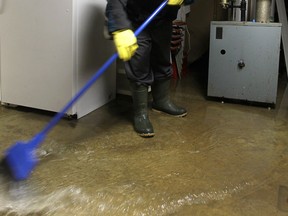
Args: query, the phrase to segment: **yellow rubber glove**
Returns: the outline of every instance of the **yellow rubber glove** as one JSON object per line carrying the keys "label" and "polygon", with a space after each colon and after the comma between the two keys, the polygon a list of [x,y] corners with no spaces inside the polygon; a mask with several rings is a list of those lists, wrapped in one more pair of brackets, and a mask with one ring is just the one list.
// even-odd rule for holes
{"label": "yellow rubber glove", "polygon": [[170,5],[181,5],[182,4],[184,0],[169,0],[167,4]]}
{"label": "yellow rubber glove", "polygon": [[125,30],[121,30],[113,32],[113,37],[116,48],[120,59],[126,61],[130,60],[132,56],[133,56],[137,49],[138,48],[137,39],[135,36],[133,31],[129,29]]}

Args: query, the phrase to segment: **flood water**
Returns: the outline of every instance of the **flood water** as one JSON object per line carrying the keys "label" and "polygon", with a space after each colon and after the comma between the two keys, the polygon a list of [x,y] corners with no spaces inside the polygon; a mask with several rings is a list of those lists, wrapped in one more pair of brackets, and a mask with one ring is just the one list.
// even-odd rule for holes
{"label": "flood water", "polygon": [[[37,151],[40,161],[27,181],[14,182],[2,171],[0,177],[0,215],[106,215],[120,216],[125,215],[138,216],[161,215],[188,215],[230,215],[259,215],[263,216],[280,215],[287,215],[288,203],[284,203],[287,193],[282,192],[280,197],[279,188],[288,188],[288,103],[283,99],[285,95],[285,85],[279,92],[279,100],[275,109],[263,107],[206,100],[202,89],[191,73],[186,76],[172,91],[173,100],[187,108],[189,114],[184,118],[175,118],[150,111],[150,117],[156,133],[154,138],[144,139],[134,133],[131,123],[131,101],[125,97],[121,97],[88,115],[78,120],[65,119],[54,128]],[[46,125],[52,117],[50,114],[28,109],[12,108],[0,106],[0,148],[1,152],[19,140],[28,141]]]}

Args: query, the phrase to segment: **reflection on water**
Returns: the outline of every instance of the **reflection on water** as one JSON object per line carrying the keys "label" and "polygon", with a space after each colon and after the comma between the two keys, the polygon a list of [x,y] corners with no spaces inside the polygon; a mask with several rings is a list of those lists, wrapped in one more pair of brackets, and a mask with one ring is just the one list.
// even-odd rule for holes
{"label": "reflection on water", "polygon": [[[194,214],[195,209],[204,212],[213,209],[211,214],[195,214],[196,215],[230,216],[239,215],[274,215],[277,210],[276,199],[279,185],[288,185],[288,132],[288,121],[284,117],[287,113],[285,109],[279,116],[277,110],[208,102],[198,97],[194,100],[192,94],[183,94],[181,102],[189,111],[189,116],[178,119],[152,112],[150,117],[157,135],[151,139],[143,139],[135,134],[128,117],[118,113],[119,104],[111,105],[116,111],[112,112],[108,107],[100,109],[70,126],[71,122],[63,121],[55,128],[38,152],[40,163],[27,181],[15,183],[4,175],[0,175],[0,215],[27,215],[68,216],[72,215],[135,216],[169,216],[174,215],[189,216]],[[25,140],[46,122],[47,118],[42,119],[39,114],[14,112],[9,110],[8,115],[0,111],[0,147],[2,152],[14,139]]]}
{"label": "reflection on water", "polygon": [[[188,193],[182,197],[172,197],[167,193],[163,192],[158,194],[148,193],[142,190],[137,190],[135,185],[127,185],[116,188],[108,188],[98,191],[92,197],[82,192],[81,189],[72,186],[55,191],[50,194],[43,195],[25,183],[11,183],[6,183],[8,186],[5,192],[2,187],[0,198],[0,211],[1,215],[28,215],[32,214],[41,215],[59,215],[63,214],[68,215],[133,215],[137,216],[154,215],[167,215],[175,212],[184,205],[203,204],[207,204],[212,201],[217,201],[222,200],[244,189],[249,185],[248,183],[219,191],[203,192],[199,194]],[[0,183],[3,187],[3,182]]]}
{"label": "reflection on water", "polygon": [[[86,204],[89,200],[85,195],[81,193],[81,190],[73,187],[71,187],[59,190],[47,195],[41,195],[35,191],[35,188],[29,186],[24,183],[14,183],[9,187],[8,191],[1,191],[0,200],[0,211],[1,215],[27,215],[31,214],[42,215],[52,215],[55,213],[61,213],[62,210],[68,209],[74,206],[75,210],[77,210],[77,205],[82,206]],[[70,212],[73,213],[73,211]]]}

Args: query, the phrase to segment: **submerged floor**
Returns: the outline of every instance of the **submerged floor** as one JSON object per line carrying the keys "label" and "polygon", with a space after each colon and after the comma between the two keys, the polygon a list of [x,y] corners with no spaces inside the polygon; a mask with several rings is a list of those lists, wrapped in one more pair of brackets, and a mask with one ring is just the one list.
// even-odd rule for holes
{"label": "submerged floor", "polygon": [[[14,182],[2,172],[0,176],[0,215],[109,215],[116,216],[127,215],[144,216],[148,215],[203,216],[211,215],[216,216],[255,216],[288,215],[288,90],[286,91],[286,71],[280,77],[278,97],[275,109],[249,105],[207,100],[205,96],[205,81],[207,68],[195,65],[180,82],[174,81],[172,87],[172,97],[177,103],[186,107],[189,113],[186,118],[175,118],[150,111],[150,117],[156,133],[154,138],[144,139],[135,134],[131,124],[131,101],[129,97],[120,96],[114,101],[78,120],[63,120],[51,132],[39,150],[40,162],[28,180],[21,182]],[[51,115],[33,110],[0,106],[0,147],[1,153],[12,144],[19,140],[28,141],[50,121]]]}

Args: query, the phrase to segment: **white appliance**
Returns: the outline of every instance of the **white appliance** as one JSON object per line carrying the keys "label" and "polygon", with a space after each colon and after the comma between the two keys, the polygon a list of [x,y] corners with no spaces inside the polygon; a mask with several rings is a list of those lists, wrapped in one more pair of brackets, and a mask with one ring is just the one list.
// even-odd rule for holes
{"label": "white appliance", "polygon": [[[2,103],[17,105],[58,112],[79,90],[115,51],[112,42],[105,39],[103,35],[105,0],[9,0],[0,0],[0,99]],[[66,114],[75,115],[79,118],[100,107],[115,98],[116,88],[116,64],[112,64],[109,68]]]}

